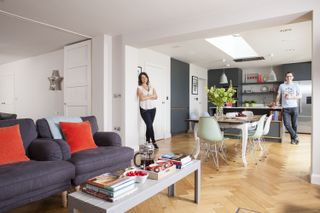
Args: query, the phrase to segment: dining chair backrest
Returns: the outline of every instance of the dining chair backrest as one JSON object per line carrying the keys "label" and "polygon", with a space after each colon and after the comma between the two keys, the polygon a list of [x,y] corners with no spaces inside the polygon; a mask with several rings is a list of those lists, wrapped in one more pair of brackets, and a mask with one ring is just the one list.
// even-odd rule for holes
{"label": "dining chair backrest", "polygon": [[199,125],[197,134],[198,136],[199,137],[205,140],[212,141],[219,141],[223,140],[223,135],[220,129],[220,127],[217,121],[212,117],[200,117],[199,120]]}
{"label": "dining chair backrest", "polygon": [[254,134],[253,133],[252,138],[261,138],[263,135],[264,127],[264,123],[266,118],[266,114],[265,114],[263,115],[262,115],[257,123],[257,127]]}
{"label": "dining chair backrest", "polygon": [[270,114],[272,115],[269,115],[266,121],[264,126],[263,135],[267,135],[269,133],[272,117],[274,115]]}
{"label": "dining chair backrest", "polygon": [[242,111],[242,114],[247,116],[248,117],[253,117],[254,115],[255,114],[251,111]]}

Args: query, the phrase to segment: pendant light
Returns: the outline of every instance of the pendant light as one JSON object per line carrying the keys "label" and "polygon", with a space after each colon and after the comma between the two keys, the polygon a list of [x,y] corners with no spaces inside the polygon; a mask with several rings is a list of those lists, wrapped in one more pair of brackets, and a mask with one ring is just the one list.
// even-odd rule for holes
{"label": "pendant light", "polygon": [[223,70],[223,72],[220,78],[220,82],[218,83],[223,84],[228,84],[228,80],[226,74],[225,75],[225,70]]}
{"label": "pendant light", "polygon": [[[228,84],[228,80],[227,77],[225,73],[225,68],[223,68],[223,72],[221,76],[220,77],[220,82],[218,83],[223,84]],[[227,64],[224,66],[229,67],[230,67],[230,64]],[[223,63],[224,62],[227,60],[223,59]]]}
{"label": "pendant light", "polygon": [[[270,82],[277,81],[277,77],[273,69],[273,67],[272,65],[270,71],[269,75],[269,79],[268,79]],[[274,54],[272,53],[270,54],[271,62],[272,64],[272,59],[274,56]]]}

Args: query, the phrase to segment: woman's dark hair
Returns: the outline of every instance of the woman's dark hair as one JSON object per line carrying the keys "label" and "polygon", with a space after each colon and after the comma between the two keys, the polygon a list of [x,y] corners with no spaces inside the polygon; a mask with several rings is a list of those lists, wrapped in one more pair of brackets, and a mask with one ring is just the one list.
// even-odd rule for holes
{"label": "woman's dark hair", "polygon": [[141,78],[143,74],[145,77],[147,77],[148,81],[147,80],[147,85],[149,85],[149,78],[147,74],[148,73],[142,72],[141,72],[138,77],[138,84],[139,86],[142,85],[142,81]]}

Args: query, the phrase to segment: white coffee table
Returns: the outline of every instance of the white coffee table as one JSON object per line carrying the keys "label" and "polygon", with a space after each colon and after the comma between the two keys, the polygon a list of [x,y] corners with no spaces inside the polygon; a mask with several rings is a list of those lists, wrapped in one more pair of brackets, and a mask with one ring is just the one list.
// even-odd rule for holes
{"label": "white coffee table", "polygon": [[68,195],[68,209],[69,213],[75,213],[78,209],[83,213],[115,213],[124,212],[132,208],[165,189],[168,188],[168,196],[175,196],[175,183],[193,172],[194,172],[194,202],[199,204],[200,198],[200,186],[201,168],[201,164],[200,160],[194,160],[192,163],[182,169],[175,172],[158,181],[154,180],[147,179],[145,183],[141,184],[137,184],[137,189],[134,193],[114,202],[108,202],[82,192],[81,191],[72,193]]}

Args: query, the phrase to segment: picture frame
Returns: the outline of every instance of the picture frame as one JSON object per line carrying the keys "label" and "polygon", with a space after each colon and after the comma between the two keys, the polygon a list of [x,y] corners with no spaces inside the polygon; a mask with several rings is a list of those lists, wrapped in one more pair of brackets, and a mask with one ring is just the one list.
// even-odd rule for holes
{"label": "picture frame", "polygon": [[196,76],[192,76],[191,92],[193,95],[198,95],[198,77]]}
{"label": "picture frame", "polygon": [[142,71],[142,67],[140,66],[138,66],[137,69],[137,74],[139,75]]}

